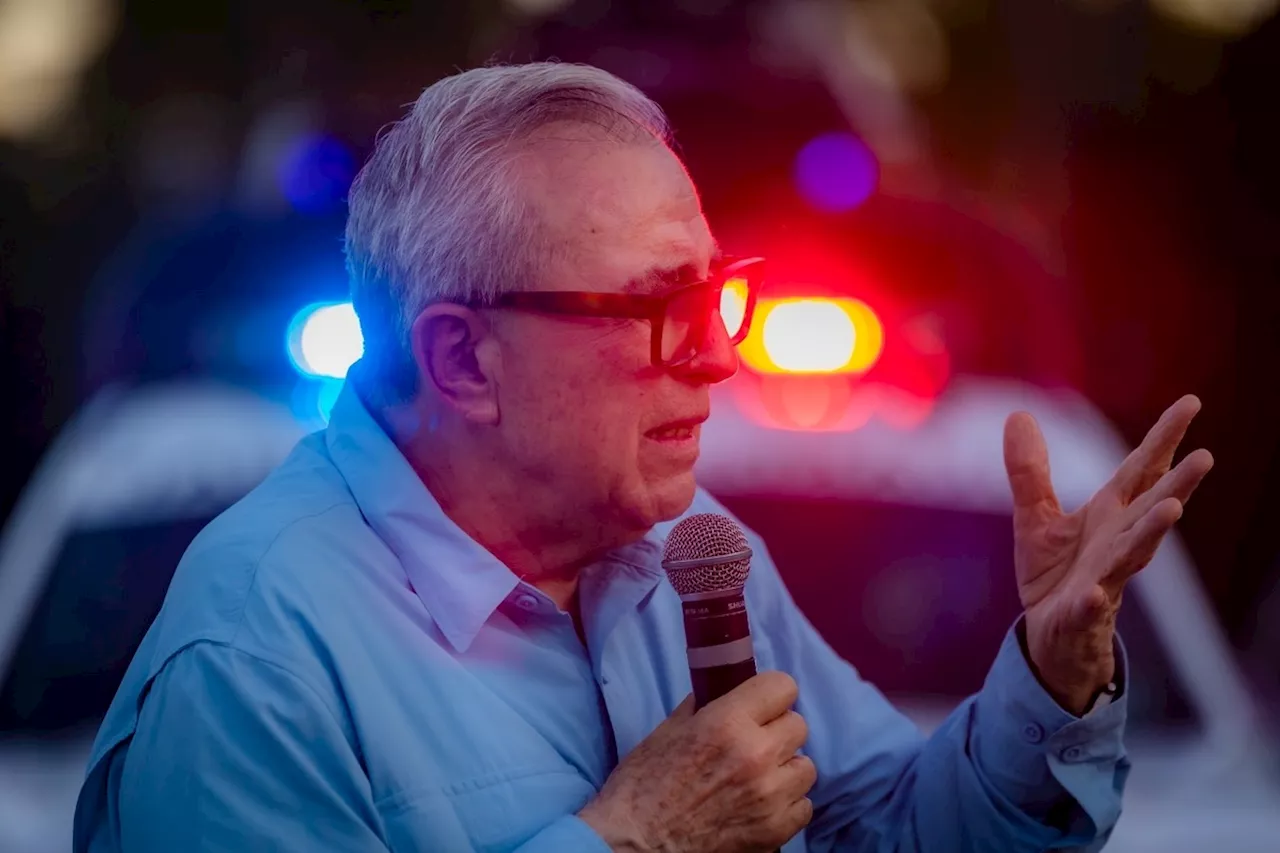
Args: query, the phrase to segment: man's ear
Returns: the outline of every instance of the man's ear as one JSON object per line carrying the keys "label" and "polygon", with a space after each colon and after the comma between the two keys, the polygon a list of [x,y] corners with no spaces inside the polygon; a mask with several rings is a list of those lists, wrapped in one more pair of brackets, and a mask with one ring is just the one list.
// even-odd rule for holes
{"label": "man's ear", "polygon": [[496,424],[499,419],[496,375],[496,343],[484,318],[470,308],[450,303],[439,303],[428,306],[415,320],[410,331],[410,342],[421,386],[432,389],[444,405],[453,409],[469,421],[485,424]]}

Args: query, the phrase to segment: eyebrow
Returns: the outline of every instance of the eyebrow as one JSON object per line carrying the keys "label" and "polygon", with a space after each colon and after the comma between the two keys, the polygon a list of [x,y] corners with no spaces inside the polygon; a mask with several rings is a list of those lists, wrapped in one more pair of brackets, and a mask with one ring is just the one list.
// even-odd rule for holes
{"label": "eyebrow", "polygon": [[[624,285],[622,292],[629,294],[658,295],[698,282],[703,279],[697,266],[693,264],[684,264],[677,267],[664,268],[660,267],[653,268]],[[710,265],[713,272],[723,258],[723,254],[718,245],[714,250]]]}

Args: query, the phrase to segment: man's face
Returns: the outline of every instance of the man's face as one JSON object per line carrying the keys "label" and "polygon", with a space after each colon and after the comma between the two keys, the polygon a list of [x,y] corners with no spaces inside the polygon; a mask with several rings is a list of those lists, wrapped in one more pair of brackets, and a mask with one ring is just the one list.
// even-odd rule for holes
{"label": "man's face", "polygon": [[[715,323],[705,352],[683,368],[660,369],[650,363],[651,327],[649,321],[569,317],[501,309],[491,313],[503,354],[498,385],[500,454],[533,488],[529,494],[552,495],[562,511],[589,514],[582,521],[640,532],[687,509],[695,490],[692,468],[698,453],[699,423],[709,415],[709,385],[733,375],[738,363],[721,324]],[[626,144],[553,129],[534,141],[519,163],[524,192],[550,251],[539,278],[525,289],[579,291],[661,293],[673,287],[679,273],[691,281],[707,276],[716,249],[695,190],[680,161],[659,144]]]}

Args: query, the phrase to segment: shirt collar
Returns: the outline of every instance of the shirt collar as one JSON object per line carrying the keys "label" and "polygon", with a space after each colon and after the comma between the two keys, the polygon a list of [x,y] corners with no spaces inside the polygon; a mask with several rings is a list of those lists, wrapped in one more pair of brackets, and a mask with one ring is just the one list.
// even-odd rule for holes
{"label": "shirt collar", "polygon": [[401,562],[414,590],[447,640],[459,652],[464,653],[495,609],[513,592],[519,581],[508,568],[449,519],[404,456],[365,407],[352,382],[346,382],[333,408],[325,437],[331,459],[346,482],[365,519]]}

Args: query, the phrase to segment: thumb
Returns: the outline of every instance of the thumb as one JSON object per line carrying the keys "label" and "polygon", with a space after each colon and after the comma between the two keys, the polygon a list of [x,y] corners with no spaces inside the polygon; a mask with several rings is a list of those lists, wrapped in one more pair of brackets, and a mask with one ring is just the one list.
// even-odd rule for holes
{"label": "thumb", "polygon": [[1103,617],[1107,609],[1108,599],[1106,591],[1100,586],[1095,584],[1084,594],[1072,603],[1069,613],[1070,629],[1077,631],[1086,631],[1092,629]]}
{"label": "thumb", "polygon": [[1026,510],[1047,503],[1058,509],[1058,503],[1051,484],[1048,452],[1044,439],[1034,418],[1027,412],[1019,412],[1010,416],[1005,424],[1003,449],[1005,465],[1013,495],[1015,510]]}

